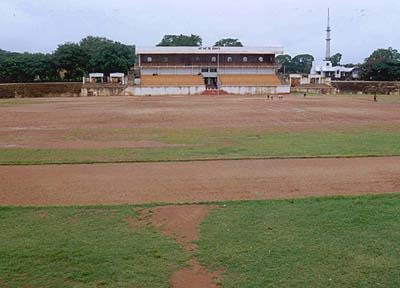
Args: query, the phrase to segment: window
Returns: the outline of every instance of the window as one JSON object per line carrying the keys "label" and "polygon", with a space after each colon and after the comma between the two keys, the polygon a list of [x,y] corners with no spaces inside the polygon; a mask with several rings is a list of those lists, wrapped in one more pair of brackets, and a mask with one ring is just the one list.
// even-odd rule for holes
{"label": "window", "polygon": [[264,62],[264,58],[262,57],[260,57],[258,58],[259,62]]}
{"label": "window", "polygon": [[211,62],[217,62],[217,57],[213,56],[211,59]]}
{"label": "window", "polygon": [[152,57],[147,57],[147,62],[150,63],[153,61]]}
{"label": "window", "polygon": [[164,57],[163,60],[164,63],[167,63],[168,61],[168,57]]}
{"label": "window", "polygon": [[210,72],[215,73],[217,72],[217,69],[215,68],[210,68]]}
{"label": "window", "polygon": [[243,57],[243,62],[248,62],[248,57]]}
{"label": "window", "polygon": [[209,69],[207,68],[201,68],[201,72],[204,73],[210,72],[209,71]]}
{"label": "window", "polygon": [[196,62],[200,62],[200,57],[198,56],[196,56],[195,59]]}
{"label": "window", "polygon": [[227,62],[232,62],[233,60],[233,58],[232,57],[228,57],[227,60]]}

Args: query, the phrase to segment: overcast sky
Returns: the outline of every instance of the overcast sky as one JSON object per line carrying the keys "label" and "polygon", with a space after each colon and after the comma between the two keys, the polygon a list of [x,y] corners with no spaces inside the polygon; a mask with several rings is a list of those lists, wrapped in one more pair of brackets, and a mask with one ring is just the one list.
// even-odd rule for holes
{"label": "overcast sky", "polygon": [[164,34],[199,34],[203,39],[204,45],[212,45],[217,40],[224,37],[239,38],[246,46],[265,46],[282,45],[289,54],[311,53],[317,58],[323,58],[325,49],[325,35],[327,8],[331,7],[332,45],[332,53],[341,52],[344,56],[343,62],[362,62],[374,49],[392,47],[400,50],[400,0],[342,0],[330,1],[312,0],[304,1],[282,0],[275,1],[265,0],[204,0],[200,1],[180,0],[43,0],[0,0],[0,49],[12,51],[50,52],[56,49],[58,44],[66,42],[77,42],[82,38],[89,35],[105,37],[128,44],[135,44],[139,46],[152,46],[158,43]]}

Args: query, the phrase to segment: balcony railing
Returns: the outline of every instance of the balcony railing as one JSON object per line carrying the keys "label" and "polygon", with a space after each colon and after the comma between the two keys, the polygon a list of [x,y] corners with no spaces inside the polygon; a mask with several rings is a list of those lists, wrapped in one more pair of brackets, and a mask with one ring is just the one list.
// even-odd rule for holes
{"label": "balcony railing", "polygon": [[186,64],[182,64],[176,63],[178,64],[164,63],[142,63],[140,67],[143,68],[204,68],[231,68],[276,68],[280,69],[281,65],[276,63],[225,63],[221,64],[213,63],[206,63]]}

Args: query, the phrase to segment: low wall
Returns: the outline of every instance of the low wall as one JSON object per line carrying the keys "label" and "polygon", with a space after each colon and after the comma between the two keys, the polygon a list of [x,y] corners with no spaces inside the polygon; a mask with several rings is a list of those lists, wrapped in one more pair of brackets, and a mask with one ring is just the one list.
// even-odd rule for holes
{"label": "low wall", "polygon": [[124,95],[124,91],[128,87],[124,85],[108,84],[88,85],[86,84],[82,86],[80,96],[86,97],[84,96],[120,96]]}
{"label": "low wall", "polygon": [[75,83],[22,83],[0,84],[0,98],[21,98],[44,97],[76,97],[80,96],[82,84],[74,82]]}
{"label": "low wall", "polygon": [[290,86],[288,85],[283,85],[279,86],[222,86],[221,89],[229,93],[229,94],[248,95],[257,95],[278,94],[289,94],[290,92]]}
{"label": "low wall", "polygon": [[296,87],[292,87],[291,90],[292,93],[298,93],[317,94],[337,94],[337,89],[333,87],[322,87],[304,87],[298,86]]}
{"label": "low wall", "polygon": [[205,86],[149,86],[143,87],[145,86],[133,86],[125,88],[124,95],[129,96],[151,96],[174,95],[197,95],[201,94],[206,91]]}
{"label": "low wall", "polygon": [[332,86],[339,90],[338,93],[353,93],[355,94],[360,93],[373,94],[371,93],[386,94],[395,94],[400,95],[400,82],[395,82],[373,81],[332,81]]}

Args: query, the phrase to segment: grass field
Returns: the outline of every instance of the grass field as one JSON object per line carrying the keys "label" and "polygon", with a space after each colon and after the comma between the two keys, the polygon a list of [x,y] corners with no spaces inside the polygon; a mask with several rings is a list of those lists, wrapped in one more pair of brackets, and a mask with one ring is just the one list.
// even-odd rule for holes
{"label": "grass field", "polygon": [[[169,287],[174,274],[190,264],[189,259],[199,261],[207,270],[222,271],[219,281],[226,287],[400,287],[400,194],[388,194],[379,196],[316,198],[291,200],[206,203],[212,211],[201,225],[198,249],[190,252],[150,220],[141,218],[139,210],[149,206],[59,207],[1,207],[5,197],[0,194],[0,288],[75,287]],[[0,100],[2,119],[0,130],[0,165],[26,165],[180,161],[222,159],[400,156],[400,96],[378,96],[378,103],[374,102],[371,95],[309,95],[305,98],[300,95],[288,95],[282,100],[267,101],[264,96],[188,97],[114,97],[15,99]],[[300,181],[288,185],[292,177],[285,166],[268,178],[259,170],[254,181],[249,180],[257,161],[241,161],[251,163],[243,169],[250,174],[237,173],[235,167],[229,174],[224,167],[211,175],[218,188],[206,191],[210,176],[192,177],[209,170],[211,166],[200,169],[186,169],[173,178],[153,168],[112,167],[108,170],[89,170],[103,166],[152,166],[156,164],[79,166],[84,171],[74,178],[66,172],[70,169],[77,171],[76,166],[57,167],[66,171],[55,175],[45,171],[55,171],[54,166],[44,167],[4,167],[2,190],[10,195],[33,201],[56,197],[56,202],[73,200],[72,192],[98,199],[101,204],[115,192],[122,197],[116,203],[132,203],[132,187],[138,187],[146,197],[151,191],[149,181],[159,180],[162,187],[181,192],[187,197],[207,192],[213,200],[222,195],[228,196],[237,187],[242,184],[256,194],[272,181],[284,184],[272,189],[279,197],[299,191]],[[353,164],[366,159],[356,159],[348,166],[337,166],[331,173],[319,173],[326,166],[315,166],[318,175],[323,174],[321,180],[306,174],[302,165],[300,171],[294,170],[309,186],[324,183],[321,195],[334,186],[336,192],[384,193],[388,191],[383,185],[390,182],[390,192],[398,191],[398,157],[389,164],[387,159],[369,159],[372,170],[364,169],[367,164]],[[340,178],[341,167],[349,167],[349,177]],[[127,177],[138,178],[138,186],[126,181]],[[383,164],[390,168],[386,173],[379,171]],[[142,170],[153,179],[140,178]],[[52,184],[61,184],[62,188],[51,190]],[[341,183],[329,182],[330,179],[344,179]],[[349,190],[362,184],[368,188]],[[210,160],[209,165],[226,167]],[[113,181],[123,184],[121,192]],[[22,173],[15,172],[15,168],[24,168]],[[262,199],[258,198],[221,198],[226,199]],[[25,176],[26,182],[22,186],[20,178]],[[362,173],[352,173],[357,166]],[[103,186],[105,193],[96,194]],[[276,165],[265,168],[275,171]],[[173,223],[172,215],[165,220]],[[156,196],[163,195],[157,188]],[[182,165],[195,163],[168,163]]]}
{"label": "grass field", "polygon": [[[17,165],[36,164],[98,163],[149,161],[169,161],[215,159],[273,158],[308,157],[345,157],[368,156],[400,156],[400,134],[397,129],[379,130],[373,128],[368,129],[341,131],[284,132],[270,131],[246,131],[234,129],[217,131],[193,130],[171,130],[166,132],[132,135],[129,139],[159,141],[164,144],[179,145],[174,147],[140,148],[114,148],[92,149],[46,149],[6,148],[0,149],[0,164]],[[102,134],[97,132],[95,136],[79,131],[74,134],[68,135],[69,139],[76,137],[85,139],[100,138]],[[113,137],[113,133],[108,134],[104,132],[109,137]],[[120,130],[118,136],[124,133]],[[86,137],[79,137],[80,133]]]}
{"label": "grass field", "polygon": [[[210,269],[223,269],[221,281],[224,287],[399,287],[400,283],[400,193],[381,196],[270,201],[232,202],[220,203],[202,224],[197,258]],[[153,227],[131,225],[129,219],[137,217],[137,207],[121,206],[115,207],[15,208],[0,208],[0,287],[168,287],[169,278],[173,272],[183,266],[188,257],[174,240],[163,236]]]}
{"label": "grass field", "polygon": [[356,287],[400,287],[400,194],[375,197],[316,199],[289,201],[249,202],[245,203],[226,203],[223,209],[216,209],[202,225],[199,256],[203,263],[216,269],[223,269],[225,273],[222,279],[223,287]]}
{"label": "grass field", "polygon": [[161,235],[154,227],[133,227],[127,220],[138,216],[133,207],[97,208],[70,208],[48,208],[44,209],[24,208],[0,208],[0,287],[138,287],[168,287],[168,282],[172,272],[184,264],[187,257],[176,242]]}

